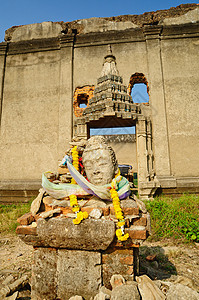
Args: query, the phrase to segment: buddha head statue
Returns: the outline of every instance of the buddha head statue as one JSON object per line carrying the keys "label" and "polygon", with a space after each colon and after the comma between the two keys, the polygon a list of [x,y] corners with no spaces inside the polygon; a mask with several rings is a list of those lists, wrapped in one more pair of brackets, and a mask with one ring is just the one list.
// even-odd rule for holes
{"label": "buddha head statue", "polygon": [[99,185],[104,185],[110,183],[115,176],[115,175],[118,171],[118,166],[116,158],[115,153],[111,147],[107,144],[103,136],[92,136],[87,142],[87,144],[83,153],[82,159],[87,177],[92,184]]}

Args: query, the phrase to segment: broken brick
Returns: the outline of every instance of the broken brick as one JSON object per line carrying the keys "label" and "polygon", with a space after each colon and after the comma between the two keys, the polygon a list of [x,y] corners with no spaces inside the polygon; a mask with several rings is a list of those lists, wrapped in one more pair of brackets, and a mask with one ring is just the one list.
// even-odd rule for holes
{"label": "broken brick", "polygon": [[16,232],[17,234],[32,235],[37,235],[37,229],[36,227],[28,226],[19,226],[16,228]]}
{"label": "broken brick", "polygon": [[31,212],[27,213],[17,219],[17,222],[21,225],[28,225],[30,224],[35,220],[31,213],[29,213]]}
{"label": "broken brick", "polygon": [[133,225],[138,226],[146,226],[147,224],[147,218],[146,217],[142,217],[138,219],[134,219],[133,221]]}
{"label": "broken brick", "polygon": [[132,239],[145,240],[147,237],[147,231],[145,230],[132,230],[127,228],[125,231],[125,233],[129,233],[130,238]]}

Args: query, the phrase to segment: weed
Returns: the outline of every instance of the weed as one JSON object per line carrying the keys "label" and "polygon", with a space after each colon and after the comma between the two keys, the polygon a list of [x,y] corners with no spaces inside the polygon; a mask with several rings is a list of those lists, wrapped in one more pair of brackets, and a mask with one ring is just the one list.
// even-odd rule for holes
{"label": "weed", "polygon": [[172,238],[184,240],[198,242],[199,240],[199,197],[195,195],[189,195],[185,194],[179,198],[174,198],[163,196],[158,197],[151,201],[145,202],[148,210],[151,216],[152,222],[153,240],[160,240],[160,238]]}

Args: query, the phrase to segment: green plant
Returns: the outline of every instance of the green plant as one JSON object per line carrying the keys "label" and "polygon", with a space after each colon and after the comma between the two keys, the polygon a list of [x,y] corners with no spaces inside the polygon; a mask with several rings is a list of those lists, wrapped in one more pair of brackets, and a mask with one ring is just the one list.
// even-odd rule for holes
{"label": "green plant", "polygon": [[172,238],[184,240],[198,242],[199,240],[199,196],[185,194],[178,198],[167,197],[165,196],[158,197],[151,201],[146,201],[145,203],[150,214],[151,215],[152,223],[153,238],[157,240],[161,238]]}
{"label": "green plant", "polygon": [[32,200],[31,200],[27,203],[21,203],[6,205],[0,204],[0,232],[1,234],[14,233],[16,229],[16,228],[19,224],[17,222],[17,218],[30,211],[30,207]]}

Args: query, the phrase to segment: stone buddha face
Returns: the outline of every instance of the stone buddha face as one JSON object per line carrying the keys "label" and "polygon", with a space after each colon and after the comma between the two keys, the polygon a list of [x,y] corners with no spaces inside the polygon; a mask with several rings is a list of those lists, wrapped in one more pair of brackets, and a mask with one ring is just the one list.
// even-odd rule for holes
{"label": "stone buddha face", "polygon": [[82,158],[85,170],[87,177],[92,184],[98,185],[102,185],[110,183],[115,176],[116,171],[117,172],[118,168],[117,163],[113,149],[106,143],[104,138],[101,136],[92,136],[88,141],[85,150],[84,150]]}

